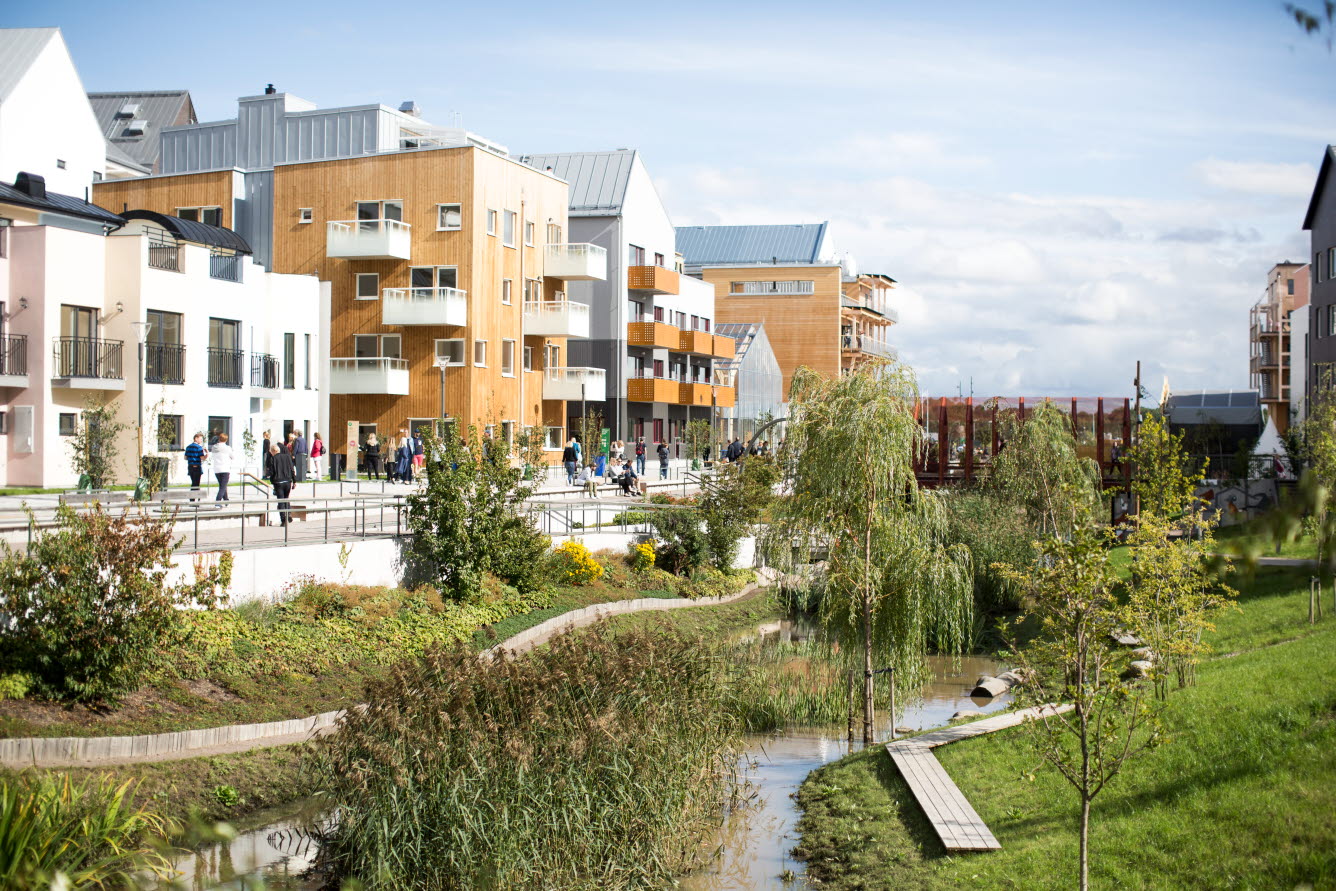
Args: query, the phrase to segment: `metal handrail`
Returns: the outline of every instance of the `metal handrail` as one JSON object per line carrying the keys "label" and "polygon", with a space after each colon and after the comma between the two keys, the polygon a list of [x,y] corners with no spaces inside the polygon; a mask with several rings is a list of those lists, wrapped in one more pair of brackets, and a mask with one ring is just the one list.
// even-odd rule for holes
{"label": "metal handrail", "polygon": [[178,344],[156,343],[146,343],[145,348],[145,381],[151,383],[184,384],[185,346]]}
{"label": "metal handrail", "polygon": [[208,373],[207,382],[210,387],[240,388],[243,386],[242,364],[245,353],[241,350],[224,349],[212,347],[208,349]]}
{"label": "metal handrail", "polygon": [[8,334],[0,336],[0,374],[9,375],[24,375],[28,374],[27,349],[28,338],[26,334]]}
{"label": "metal handrail", "polygon": [[53,377],[78,377],[112,379],[123,379],[122,360],[123,341],[80,337],[54,337],[53,348],[55,366]]}

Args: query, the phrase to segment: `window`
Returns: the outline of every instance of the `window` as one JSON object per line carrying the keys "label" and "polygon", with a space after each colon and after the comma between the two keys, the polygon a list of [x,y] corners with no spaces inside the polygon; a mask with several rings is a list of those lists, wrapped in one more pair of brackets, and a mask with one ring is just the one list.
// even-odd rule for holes
{"label": "window", "polygon": [[184,415],[159,415],[157,425],[158,451],[178,451],[184,448]]}
{"label": "window", "polygon": [[454,289],[458,286],[457,268],[453,266],[410,267],[410,284],[414,290],[438,288]]}
{"label": "window", "polygon": [[735,295],[765,295],[774,296],[814,294],[814,282],[810,280],[791,280],[789,281],[734,281],[730,283],[729,293]]}
{"label": "window", "polygon": [[665,261],[665,255],[661,253],[656,252],[654,255],[654,265],[660,267],[664,267]]}
{"label": "window", "polygon": [[437,204],[438,217],[437,226],[438,231],[450,231],[462,229],[462,206],[458,204]]}
{"label": "window", "polygon": [[703,330],[707,333],[711,331],[711,320],[707,318],[704,321],[704,326]]}
{"label": "window", "polygon": [[641,266],[645,265],[645,248],[635,245],[628,245],[628,265],[635,266]]}
{"label": "window", "polygon": [[381,350],[380,354],[382,357],[398,359],[402,358],[401,351],[401,336],[398,334],[390,334],[386,335],[381,335]]}
{"label": "window", "polygon": [[1289,278],[1286,280],[1287,294],[1290,295],[1295,295],[1295,282],[1293,278]]}
{"label": "window", "polygon": [[215,226],[222,226],[222,208],[217,206],[207,207],[189,207],[176,209],[176,216],[182,219],[200,222]]}
{"label": "window", "polygon": [[371,334],[354,335],[354,358],[401,358],[401,340],[398,334],[379,335]]}
{"label": "window", "polygon": [[653,442],[659,442],[663,441],[664,435],[664,423],[662,419],[654,419],[652,423],[653,435]]}
{"label": "window", "polygon": [[1336,305],[1327,306],[1328,322],[1326,336],[1336,336]]}
{"label": "window", "polygon": [[527,279],[525,282],[525,302],[531,302],[540,301],[542,298],[542,283],[536,279]]}
{"label": "window", "polygon": [[93,182],[100,182],[104,180],[104,176],[103,173],[97,171],[93,171]]}
{"label": "window", "polygon": [[149,309],[145,314],[148,325],[145,338],[145,381],[152,383],[184,383],[184,351],[181,345],[182,314]]}
{"label": "window", "polygon": [[516,341],[509,339],[502,339],[501,372],[503,376],[511,377],[515,376],[514,360],[515,356],[515,347]]}
{"label": "window", "polygon": [[[373,224],[381,220],[403,221],[403,202],[399,200],[385,200],[383,201],[361,201],[356,203],[356,219],[362,223]],[[372,225],[365,227],[373,231],[379,227]]]}
{"label": "window", "polygon": [[303,365],[304,369],[304,388],[308,390],[312,388],[311,377],[312,336],[308,333],[303,335],[304,341]]}
{"label": "window", "polygon": [[294,333],[284,333],[284,340],[283,373],[284,377],[283,382],[284,389],[295,389],[296,383],[296,342]]}
{"label": "window", "polygon": [[313,208],[301,208],[299,211],[299,223],[304,224],[310,224],[313,220]]}
{"label": "window", "polygon": [[374,300],[379,298],[379,273],[358,273],[356,279],[356,300]]}
{"label": "window", "polygon": [[533,372],[533,347],[525,345],[523,349],[523,370],[526,372]]}
{"label": "window", "polygon": [[77,427],[77,417],[76,413],[60,413],[58,417],[58,431],[60,436],[75,436]]}
{"label": "window", "polygon": [[553,344],[548,344],[545,348],[545,368],[553,368],[560,367],[560,346]]}
{"label": "window", "polygon": [[553,223],[547,223],[547,244],[559,244],[563,243],[563,230],[561,226]]}
{"label": "window", "polygon": [[496,236],[497,224],[497,211],[492,209],[488,209],[486,219],[486,231],[488,235]]}
{"label": "window", "polygon": [[219,440],[220,434],[226,434],[229,439],[229,443],[232,439],[232,418],[221,416],[210,416],[208,419],[208,427],[206,435],[206,446],[211,446]]}
{"label": "window", "polygon": [[528,246],[534,246],[534,234],[535,226],[532,221],[525,221],[524,225],[525,243]]}
{"label": "window", "polygon": [[503,245],[509,247],[515,247],[516,243],[516,224],[517,214],[513,211],[505,210],[504,215],[502,239]]}
{"label": "window", "polygon": [[66,169],[66,164],[65,160],[61,159],[57,159],[56,164],[58,169]]}
{"label": "window", "polygon": [[480,367],[486,367],[487,361],[487,340],[474,340],[474,365]]}
{"label": "window", "polygon": [[501,302],[505,305],[512,305],[512,279],[503,279],[501,293]]}
{"label": "window", "polygon": [[1313,263],[1311,268],[1312,272],[1312,279],[1314,283],[1322,281],[1320,264],[1321,254],[1318,253],[1314,255]]}
{"label": "window", "polygon": [[1326,278],[1329,280],[1333,278],[1333,270],[1336,269],[1336,247],[1329,247],[1327,253]]}
{"label": "window", "polygon": [[515,440],[515,435],[516,421],[502,421],[502,439],[509,445],[513,445]]}
{"label": "window", "polygon": [[242,367],[244,354],[241,348],[242,335],[240,322],[236,320],[209,318],[208,385],[218,387],[239,388],[244,385]]}
{"label": "window", "polygon": [[563,443],[564,439],[562,427],[545,427],[544,449],[551,451],[559,451],[563,449]]}
{"label": "window", "polygon": [[698,316],[692,315],[690,318],[690,330],[697,331],[695,330],[700,330],[700,320]]}
{"label": "window", "polygon": [[465,362],[465,341],[461,339],[437,339],[435,343],[435,354],[438,360],[445,360],[445,364],[452,366],[463,366]]}

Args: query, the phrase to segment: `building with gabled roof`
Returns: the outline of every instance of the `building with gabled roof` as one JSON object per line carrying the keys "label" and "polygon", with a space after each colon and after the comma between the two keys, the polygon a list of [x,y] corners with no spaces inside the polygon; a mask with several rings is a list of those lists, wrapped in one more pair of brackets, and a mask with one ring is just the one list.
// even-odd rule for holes
{"label": "building with gabled roof", "polygon": [[107,179],[160,173],[161,135],[164,128],[198,123],[189,90],[161,90],[150,91],[95,92],[87,95],[107,144]]}
{"label": "building with gabled roof", "polygon": [[1327,394],[1328,399],[1336,385],[1336,181],[1331,174],[1336,162],[1336,144],[1325,147],[1319,171],[1303,223],[1303,229],[1310,232],[1310,249],[1311,253],[1308,320],[1308,333],[1304,398],[1307,405],[1300,407],[1304,415],[1319,394]]}
{"label": "building with gabled roof", "polygon": [[[736,390],[736,405],[721,410],[724,441],[729,441],[736,436],[746,441],[765,421],[783,419],[787,416],[783,374],[762,324],[754,323],[721,323],[715,328],[718,334],[732,338],[736,343],[734,358],[720,363],[720,369],[732,372]],[[764,435],[766,439],[778,439],[778,431]]]}

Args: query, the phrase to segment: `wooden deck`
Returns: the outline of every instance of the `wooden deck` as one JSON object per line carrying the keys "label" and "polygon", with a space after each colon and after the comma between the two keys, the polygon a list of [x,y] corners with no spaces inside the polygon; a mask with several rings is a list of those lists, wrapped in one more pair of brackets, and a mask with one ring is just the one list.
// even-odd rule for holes
{"label": "wooden deck", "polygon": [[1061,713],[1071,709],[1070,705],[1034,707],[951,727],[907,739],[889,742],[886,748],[947,851],[984,851],[1000,849],[1000,844],[957,787],[933,754],[932,749],[938,746],[1019,725],[1030,717]]}

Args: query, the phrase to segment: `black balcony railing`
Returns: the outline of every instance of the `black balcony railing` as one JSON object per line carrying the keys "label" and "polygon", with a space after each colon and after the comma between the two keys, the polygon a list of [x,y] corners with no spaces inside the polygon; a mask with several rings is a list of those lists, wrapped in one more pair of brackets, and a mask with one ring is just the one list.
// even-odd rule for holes
{"label": "black balcony railing", "polygon": [[53,339],[54,349],[55,377],[74,377],[123,379],[122,366],[123,342],[118,340],[106,340],[78,337],[58,337]]}
{"label": "black balcony railing", "polygon": [[27,335],[2,335],[0,339],[0,375],[24,375],[28,374],[27,351]]}
{"label": "black balcony railing", "polygon": [[173,344],[150,343],[145,345],[145,381],[151,383],[174,384],[184,384],[185,346]]}
{"label": "black balcony railing", "polygon": [[244,351],[235,350],[208,348],[208,385],[214,387],[241,388],[244,383],[243,371]]}
{"label": "black balcony railing", "polygon": [[148,265],[153,268],[171,271],[180,271],[180,246],[174,243],[150,243],[148,249]]}
{"label": "black balcony railing", "polygon": [[280,389],[280,361],[272,355],[255,353],[251,358],[251,388]]}
{"label": "black balcony railing", "polygon": [[241,255],[233,254],[210,253],[209,273],[212,278],[236,282],[241,282]]}

